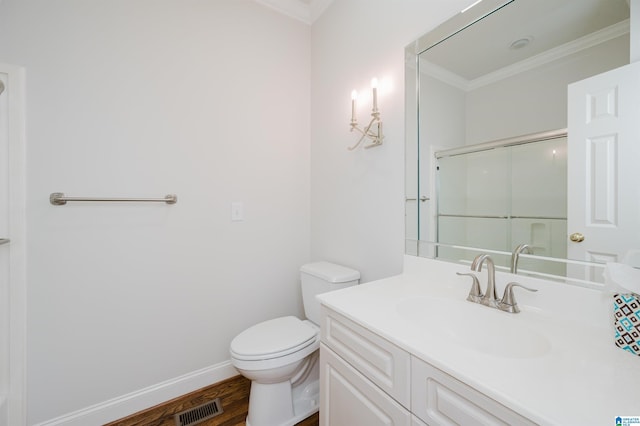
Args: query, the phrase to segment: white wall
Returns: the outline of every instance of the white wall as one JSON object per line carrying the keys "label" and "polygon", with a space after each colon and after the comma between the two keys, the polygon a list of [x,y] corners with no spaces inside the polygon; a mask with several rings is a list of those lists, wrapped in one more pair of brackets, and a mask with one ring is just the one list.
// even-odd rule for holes
{"label": "white wall", "polygon": [[[279,315],[301,313],[297,267],[310,259],[332,260],[360,269],[365,281],[400,272],[404,247],[404,118],[404,46],[472,2],[468,0],[339,0],[311,28],[247,0],[93,0],[3,0],[0,4],[0,61],[25,66],[27,78],[28,256],[28,423],[64,424],[53,419],[78,410],[95,411],[92,406],[227,362],[229,340],[250,324]],[[357,139],[348,130],[350,92],[354,88],[366,93],[372,76],[380,78],[380,106],[385,124],[386,144],[373,150],[349,152],[345,149]],[[172,192],[179,195],[178,205],[49,205],[48,195],[55,190],[78,196],[160,196]],[[230,222],[230,202],[243,201],[246,221]],[[368,106],[362,101],[359,118],[366,120]]]}
{"label": "white wall", "polygon": [[422,73],[420,76],[419,111],[421,127],[419,144],[421,148],[419,161],[420,197],[426,196],[430,202],[420,203],[420,241],[437,241],[436,220],[438,196],[436,190],[437,183],[432,179],[433,173],[432,168],[435,167],[435,152],[459,146],[461,141],[465,141],[466,121],[465,113],[466,101],[466,92],[429,75]]}
{"label": "white wall", "polygon": [[[28,356],[28,424],[46,421],[228,360],[228,345],[233,336],[252,323],[279,315],[301,313],[298,284],[298,267],[310,259],[309,169],[310,27],[248,0],[59,0],[3,0],[0,6],[0,61],[25,66],[27,79]],[[160,196],[175,192],[179,199],[177,205],[84,205],[50,206],[48,196],[57,190],[75,196]],[[230,222],[231,201],[244,202],[245,222]]]}
{"label": "white wall", "polygon": [[[470,0],[340,0],[334,2],[313,26],[312,30],[311,179],[311,258],[339,261],[360,270],[364,282],[401,272],[404,249],[404,47],[474,1]],[[354,88],[363,95],[357,112],[361,123],[369,118],[371,105],[369,85],[372,77],[380,79],[379,105],[384,123],[385,140],[383,145],[369,150],[346,151],[357,139],[356,134],[349,132],[350,94]]]}

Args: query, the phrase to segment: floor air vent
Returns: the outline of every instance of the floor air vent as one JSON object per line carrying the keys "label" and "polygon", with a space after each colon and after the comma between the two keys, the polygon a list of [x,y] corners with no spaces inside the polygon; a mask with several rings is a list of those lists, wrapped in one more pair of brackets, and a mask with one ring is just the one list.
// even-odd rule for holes
{"label": "floor air vent", "polygon": [[221,406],[220,398],[216,398],[215,400],[182,412],[175,414],[175,422],[176,426],[192,426],[223,413],[222,404]]}

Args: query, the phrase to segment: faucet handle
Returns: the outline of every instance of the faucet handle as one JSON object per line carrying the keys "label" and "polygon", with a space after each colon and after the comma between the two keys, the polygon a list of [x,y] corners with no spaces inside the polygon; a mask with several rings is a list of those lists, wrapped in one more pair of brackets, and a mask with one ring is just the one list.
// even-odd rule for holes
{"label": "faucet handle", "polygon": [[476,275],[472,273],[464,273],[456,272],[457,275],[462,276],[470,276],[473,281],[467,300],[473,302],[478,302],[484,296],[481,290],[479,281]]}
{"label": "faucet handle", "polygon": [[528,291],[537,292],[538,290],[527,287],[515,282],[511,282],[506,285],[504,292],[503,297],[498,304],[498,308],[502,310],[507,312],[516,313],[520,312],[520,310],[515,299],[513,291],[513,287],[520,287]]}

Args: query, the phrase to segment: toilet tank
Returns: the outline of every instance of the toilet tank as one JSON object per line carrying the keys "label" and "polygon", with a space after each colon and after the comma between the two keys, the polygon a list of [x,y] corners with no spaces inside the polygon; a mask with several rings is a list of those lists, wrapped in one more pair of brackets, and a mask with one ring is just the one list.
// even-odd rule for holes
{"label": "toilet tank", "polygon": [[345,288],[358,284],[360,276],[360,273],[356,270],[328,262],[316,262],[303,265],[300,269],[303,304],[306,318],[318,325],[320,321],[320,303],[314,296],[327,292]]}

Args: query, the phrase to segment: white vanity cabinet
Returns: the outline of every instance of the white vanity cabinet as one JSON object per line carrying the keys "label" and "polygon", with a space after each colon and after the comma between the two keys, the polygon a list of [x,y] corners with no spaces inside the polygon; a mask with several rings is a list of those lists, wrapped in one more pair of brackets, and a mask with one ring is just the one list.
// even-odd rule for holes
{"label": "white vanity cabinet", "polygon": [[412,400],[411,407],[415,415],[432,425],[443,425],[447,426],[462,425],[512,425],[527,426],[536,424],[446,373],[417,358],[412,357]]}
{"label": "white vanity cabinet", "polygon": [[320,423],[325,426],[347,425],[352,426],[398,425],[411,426],[410,401],[410,355],[393,344],[342,316],[323,307],[322,316],[320,359],[320,383],[321,389],[320,402],[321,408]]}
{"label": "white vanity cabinet", "polygon": [[321,382],[321,392],[320,401],[321,407],[320,424],[324,426],[342,425],[357,426],[376,426],[388,425],[411,426],[411,415],[409,411],[394,400],[325,345],[321,344],[320,352],[321,362],[320,366]]}
{"label": "white vanity cabinet", "polygon": [[534,425],[530,421],[442,371],[417,358],[385,339],[339,314],[323,306],[320,355],[320,425],[325,426],[374,426],[381,425],[410,426],[463,425]]}

